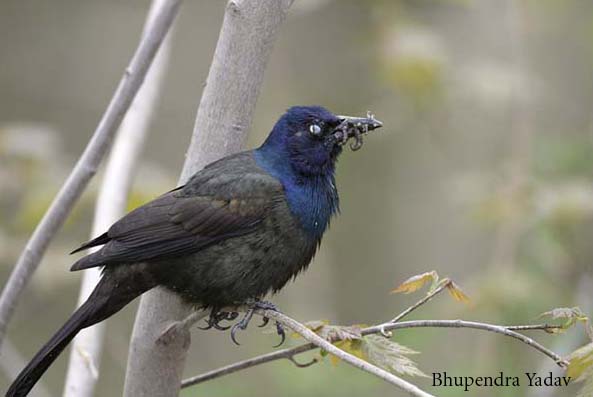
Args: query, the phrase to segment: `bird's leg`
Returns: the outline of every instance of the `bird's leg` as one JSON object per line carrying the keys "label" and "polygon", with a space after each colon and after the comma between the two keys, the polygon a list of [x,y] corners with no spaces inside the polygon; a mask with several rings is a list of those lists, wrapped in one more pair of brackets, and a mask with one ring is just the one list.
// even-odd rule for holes
{"label": "bird's leg", "polygon": [[249,308],[246,312],[242,319],[234,325],[232,326],[231,331],[231,338],[233,342],[237,345],[240,345],[236,339],[235,335],[238,329],[245,330],[247,327],[255,311],[255,309],[253,308]]}
{"label": "bird's leg", "polygon": [[220,325],[220,321],[231,321],[237,318],[239,314],[237,312],[227,311],[219,311],[215,308],[213,308],[210,313],[209,319],[208,317],[207,321],[206,319],[207,323],[206,327],[199,327],[200,329],[205,330],[212,328],[223,331],[228,330],[231,326],[224,326]]}
{"label": "bird's leg", "polygon": [[[249,308],[246,312],[244,317],[231,328],[231,339],[235,344],[239,345],[236,339],[236,333],[238,329],[244,330],[247,328],[256,310],[270,310],[279,312],[278,308],[271,302],[258,300],[254,300],[246,303]],[[276,322],[276,327],[277,333],[281,338],[280,343],[273,347],[278,347],[284,343],[286,337],[285,332],[283,328],[280,323]],[[263,316],[263,323],[258,327],[262,327],[268,324],[270,318]]]}

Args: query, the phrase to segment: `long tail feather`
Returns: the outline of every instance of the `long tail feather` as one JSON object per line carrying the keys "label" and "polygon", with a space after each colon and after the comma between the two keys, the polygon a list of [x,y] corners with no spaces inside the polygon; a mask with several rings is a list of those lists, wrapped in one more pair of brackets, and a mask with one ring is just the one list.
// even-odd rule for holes
{"label": "long tail feather", "polygon": [[85,327],[89,318],[94,312],[94,303],[86,301],[70,318],[64,325],[41,349],[21,372],[6,393],[6,397],[17,397],[26,396],[35,384],[64,349],[79,331]]}
{"label": "long tail feather", "polygon": [[125,269],[121,267],[107,270],[98,285],[87,300],[40,350],[21,372],[6,392],[6,397],[22,397],[26,396],[44,373],[80,330],[102,321],[118,311],[133,299],[154,286],[153,280],[144,274],[135,272],[131,268]]}

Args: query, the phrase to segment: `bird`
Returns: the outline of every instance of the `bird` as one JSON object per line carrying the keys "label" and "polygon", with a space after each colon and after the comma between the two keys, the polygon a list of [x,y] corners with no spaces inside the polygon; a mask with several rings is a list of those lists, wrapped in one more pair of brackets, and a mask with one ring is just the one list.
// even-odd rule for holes
{"label": "bird", "polygon": [[[260,308],[278,310],[273,304],[262,300],[268,293],[275,293],[309,265],[333,216],[339,211],[339,198],[335,180],[336,163],[345,143],[353,138],[350,148],[357,150],[362,144],[362,135],[383,125],[368,112],[366,117],[350,117],[337,115],[320,106],[292,106],[280,117],[261,146],[255,149],[230,155],[208,165],[193,175],[186,183],[135,209],[116,222],[103,234],[83,244],[71,253],[75,253],[94,247],[102,247],[78,260],[71,267],[72,272],[102,266],[102,277],[89,297],[22,370],[6,392],[6,397],[22,397],[27,395],[44,373],[80,330],[102,321],[111,316],[137,297],[154,287],[161,286],[177,294],[186,302],[210,310],[209,327],[224,329],[219,323],[223,320],[234,320],[238,313],[226,312],[223,308],[248,304],[252,311]],[[249,313],[233,327],[231,337],[236,343],[235,330],[246,328],[251,317]],[[284,337],[281,327],[277,325],[279,334]]]}

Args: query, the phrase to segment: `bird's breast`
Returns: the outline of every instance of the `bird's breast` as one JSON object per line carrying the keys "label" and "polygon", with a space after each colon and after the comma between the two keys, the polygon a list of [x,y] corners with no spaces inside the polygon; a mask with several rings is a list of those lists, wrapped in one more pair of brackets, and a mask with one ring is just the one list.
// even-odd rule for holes
{"label": "bird's breast", "polygon": [[248,299],[261,297],[268,293],[279,290],[309,264],[317,248],[317,242],[300,225],[286,202],[280,202],[271,209],[263,221],[250,233],[228,239],[206,248],[199,252],[184,258],[180,258],[167,265],[176,267],[175,271],[168,271],[169,278],[166,286],[182,295],[186,300],[208,306],[222,306],[243,302]]}
{"label": "bird's breast", "polygon": [[339,200],[333,176],[318,176],[292,182],[284,183],[288,205],[292,214],[303,229],[307,233],[313,238],[319,241],[329,225],[331,218],[339,210]]}

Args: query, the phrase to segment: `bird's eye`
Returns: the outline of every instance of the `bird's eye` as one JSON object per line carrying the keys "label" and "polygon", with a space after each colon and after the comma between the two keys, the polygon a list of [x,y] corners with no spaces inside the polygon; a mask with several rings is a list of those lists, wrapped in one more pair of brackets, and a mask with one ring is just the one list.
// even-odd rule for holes
{"label": "bird's eye", "polygon": [[309,131],[314,135],[319,135],[321,132],[321,127],[317,124],[311,124],[309,127]]}

